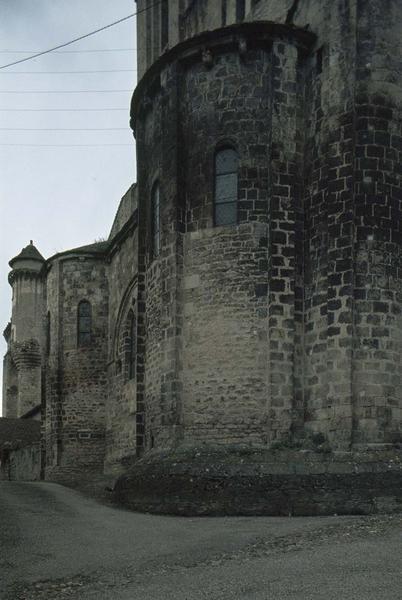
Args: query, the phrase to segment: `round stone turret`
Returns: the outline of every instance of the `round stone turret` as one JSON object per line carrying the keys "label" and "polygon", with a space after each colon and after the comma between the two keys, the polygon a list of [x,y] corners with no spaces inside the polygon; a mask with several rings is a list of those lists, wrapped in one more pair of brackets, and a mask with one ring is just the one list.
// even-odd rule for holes
{"label": "round stone turret", "polygon": [[10,260],[9,264],[12,269],[9,275],[9,282],[12,283],[17,274],[39,275],[45,262],[44,258],[40,253],[31,240],[29,245],[22,249],[18,255]]}
{"label": "round stone turret", "polygon": [[44,346],[44,270],[45,260],[31,240],[30,244],[8,263],[12,269],[9,275],[9,279],[13,292],[10,344],[10,351],[13,364],[17,371],[18,387],[16,413],[19,418],[41,403],[41,358]]}

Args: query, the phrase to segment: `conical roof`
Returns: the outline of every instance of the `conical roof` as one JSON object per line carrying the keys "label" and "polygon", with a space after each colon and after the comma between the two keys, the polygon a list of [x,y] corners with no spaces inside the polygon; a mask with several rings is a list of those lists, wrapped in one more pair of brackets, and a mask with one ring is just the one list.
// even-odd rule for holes
{"label": "conical roof", "polygon": [[33,241],[31,240],[29,245],[22,249],[21,253],[10,260],[9,264],[12,268],[15,263],[20,260],[27,260],[25,259],[40,261],[38,262],[44,263],[45,261],[44,257],[40,253],[37,248],[33,245]]}

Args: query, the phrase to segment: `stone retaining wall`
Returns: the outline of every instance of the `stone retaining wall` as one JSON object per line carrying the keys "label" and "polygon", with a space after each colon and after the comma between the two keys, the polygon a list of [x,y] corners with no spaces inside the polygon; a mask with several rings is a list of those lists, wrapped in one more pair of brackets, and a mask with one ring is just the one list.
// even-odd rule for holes
{"label": "stone retaining wall", "polygon": [[125,476],[120,477],[115,485],[114,496],[117,501],[130,509],[156,513],[188,516],[197,515],[241,515],[290,516],[391,513],[402,512],[402,456],[400,451],[365,452],[360,454],[281,451],[275,452],[243,450],[230,451],[214,450],[210,452],[193,450],[172,455],[159,453],[136,462]]}

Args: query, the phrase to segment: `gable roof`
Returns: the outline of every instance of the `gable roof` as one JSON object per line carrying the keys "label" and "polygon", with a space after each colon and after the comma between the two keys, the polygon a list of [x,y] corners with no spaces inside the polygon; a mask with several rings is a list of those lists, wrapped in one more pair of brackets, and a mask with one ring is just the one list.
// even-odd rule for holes
{"label": "gable roof", "polygon": [[40,441],[40,435],[41,423],[42,422],[30,419],[15,419],[0,417],[0,450],[15,449],[23,447],[35,442]]}

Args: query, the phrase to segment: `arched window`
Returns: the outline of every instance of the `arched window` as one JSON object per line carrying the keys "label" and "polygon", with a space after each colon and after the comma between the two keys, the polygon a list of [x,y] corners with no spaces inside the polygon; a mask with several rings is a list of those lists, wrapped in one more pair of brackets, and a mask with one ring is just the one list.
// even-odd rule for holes
{"label": "arched window", "polygon": [[160,188],[158,183],[155,183],[152,190],[151,199],[151,223],[152,245],[152,256],[153,258],[158,256],[160,252]]}
{"label": "arched window", "polygon": [[50,355],[51,339],[51,321],[50,312],[48,312],[46,318],[46,355]]}
{"label": "arched window", "polygon": [[214,219],[215,225],[224,225],[235,224],[237,221],[238,180],[238,154],[233,148],[227,148],[217,152],[215,158],[215,210]]}
{"label": "arched window", "polygon": [[84,300],[79,303],[78,307],[77,320],[77,342],[78,346],[85,346],[89,345],[91,341],[92,325],[91,305],[88,301]]}
{"label": "arched window", "polygon": [[236,0],[236,22],[243,21],[245,17],[245,0]]}

